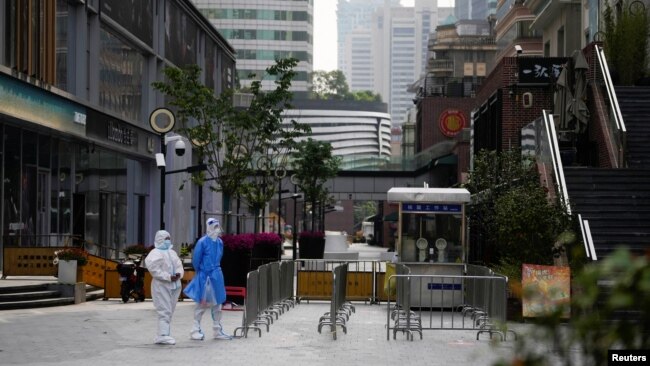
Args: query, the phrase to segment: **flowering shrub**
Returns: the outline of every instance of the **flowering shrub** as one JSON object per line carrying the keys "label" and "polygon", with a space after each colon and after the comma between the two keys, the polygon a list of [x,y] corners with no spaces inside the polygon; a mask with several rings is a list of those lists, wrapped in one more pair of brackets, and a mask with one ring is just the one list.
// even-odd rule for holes
{"label": "flowering shrub", "polygon": [[303,240],[305,242],[311,242],[315,240],[322,239],[324,240],[325,236],[324,232],[316,231],[304,231],[299,234],[299,239],[302,244]]}
{"label": "flowering shrub", "polygon": [[59,260],[76,260],[78,265],[85,265],[88,261],[88,252],[82,248],[74,247],[68,247],[54,252],[55,257],[52,264],[58,264]]}
{"label": "flowering shrub", "polygon": [[250,252],[252,249],[254,244],[255,238],[254,234],[226,234],[221,237],[224,244],[224,249],[235,251],[246,251]]}
{"label": "flowering shrub", "polygon": [[313,259],[322,259],[324,254],[325,238],[324,232],[316,232],[304,231],[299,234],[298,244],[300,256],[300,258]]}
{"label": "flowering shrub", "polygon": [[270,245],[275,246],[280,246],[282,243],[282,238],[276,233],[257,233],[259,234],[255,234],[255,239],[254,246],[266,246]]}
{"label": "flowering shrub", "polygon": [[153,246],[147,247],[146,247],[142,244],[136,244],[125,247],[122,252],[126,255],[135,254],[140,254],[142,255],[147,254],[154,248]]}

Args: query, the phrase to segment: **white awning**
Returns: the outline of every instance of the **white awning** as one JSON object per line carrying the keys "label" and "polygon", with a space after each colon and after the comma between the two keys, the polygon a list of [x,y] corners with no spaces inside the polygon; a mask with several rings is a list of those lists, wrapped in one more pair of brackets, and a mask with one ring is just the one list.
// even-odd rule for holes
{"label": "white awning", "polygon": [[470,194],[468,190],[463,188],[427,188],[405,187],[395,187],[388,190],[387,197],[388,202],[410,202],[433,203],[470,203]]}

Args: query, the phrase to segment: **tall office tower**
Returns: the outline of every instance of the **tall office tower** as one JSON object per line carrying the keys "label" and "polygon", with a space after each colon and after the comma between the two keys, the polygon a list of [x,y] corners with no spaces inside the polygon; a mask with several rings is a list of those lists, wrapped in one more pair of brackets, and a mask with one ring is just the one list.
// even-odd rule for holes
{"label": "tall office tower", "polygon": [[392,7],[387,4],[375,13],[372,25],[374,73],[374,91],[382,95],[384,101],[388,103],[392,121],[399,123],[404,120],[406,110],[413,105],[413,94],[407,91],[408,87],[423,73],[426,62],[427,46],[429,33],[438,25],[439,21],[437,6],[437,0],[415,0],[415,7]]}
{"label": "tall office tower", "polygon": [[338,64],[338,69],[343,71],[351,91],[368,90],[373,90],[374,77],[372,60],[373,56],[372,43],[372,20],[375,12],[386,4],[390,6],[399,6],[400,0],[338,0],[337,8]]}
{"label": "tall office tower", "polygon": [[[259,78],[263,75],[266,68],[274,64],[277,58],[294,57],[300,60],[296,70],[297,74],[292,84],[292,90],[296,92],[307,91],[310,83],[310,74],[313,70],[313,0],[192,0],[201,12],[230,43],[237,52],[237,75],[241,87],[249,86],[253,80],[249,74],[254,74]],[[263,88],[274,88],[273,80],[264,80]]]}
{"label": "tall office tower", "polygon": [[467,19],[478,20],[486,20],[488,16],[496,13],[497,0],[455,0],[455,8],[454,15],[458,21]]}

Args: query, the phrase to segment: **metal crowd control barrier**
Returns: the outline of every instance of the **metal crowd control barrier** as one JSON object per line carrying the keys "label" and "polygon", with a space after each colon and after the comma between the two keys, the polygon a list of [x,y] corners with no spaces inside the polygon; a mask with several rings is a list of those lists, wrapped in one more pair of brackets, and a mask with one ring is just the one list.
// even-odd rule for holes
{"label": "metal crowd control barrier", "polygon": [[[393,309],[389,299],[387,309],[387,339],[390,340],[390,331],[396,332],[401,331],[407,334],[407,338],[412,340],[414,330],[419,332],[422,337],[421,330],[449,329],[466,330],[477,330],[477,340],[481,333],[498,334],[505,340],[507,334],[497,329],[496,324],[506,320],[506,277],[497,275],[480,275],[476,276],[466,275],[419,275],[401,274],[397,274],[390,277],[389,281],[396,277],[397,285],[397,303]],[[404,317],[400,323],[396,319],[400,314]],[[402,313],[395,313],[397,308]],[[418,308],[415,313],[410,310]],[[506,332],[515,333],[510,330]]]}
{"label": "metal crowd control barrier", "polygon": [[290,308],[295,306],[294,286],[294,282],[295,270],[296,266],[294,261],[282,261],[280,264],[280,283],[281,301],[289,305]]}
{"label": "metal crowd control barrier", "polygon": [[[253,329],[259,331],[259,337],[261,337],[261,330],[257,325],[262,323],[258,320],[259,298],[258,292],[259,288],[259,272],[256,270],[248,273],[247,276],[247,295],[244,301],[244,311],[242,321],[242,326],[235,329],[233,333],[237,337],[237,331],[241,330],[241,336],[247,337],[249,329]],[[267,326],[267,333],[268,331],[268,324]]]}
{"label": "metal crowd control barrier", "polygon": [[285,262],[275,262],[262,265],[255,270],[248,273],[246,289],[247,295],[245,299],[242,326],[235,329],[234,335],[237,336],[238,331],[241,330],[240,336],[247,337],[248,331],[250,329],[258,330],[260,337],[262,332],[258,325],[265,325],[268,333],[274,317],[278,320],[280,315],[295,305],[293,301],[293,293],[295,262],[289,261]]}
{"label": "metal crowd control barrier", "polygon": [[347,333],[346,321],[349,320],[349,316],[354,312],[354,307],[350,304],[346,302],[346,297],[348,278],[347,280],[348,270],[348,264],[340,264],[333,269],[332,274],[333,278],[330,307],[330,311],[325,313],[319,320],[318,331],[321,334],[322,327],[326,325],[329,326],[334,340],[336,340],[337,325],[343,329],[344,333]]}

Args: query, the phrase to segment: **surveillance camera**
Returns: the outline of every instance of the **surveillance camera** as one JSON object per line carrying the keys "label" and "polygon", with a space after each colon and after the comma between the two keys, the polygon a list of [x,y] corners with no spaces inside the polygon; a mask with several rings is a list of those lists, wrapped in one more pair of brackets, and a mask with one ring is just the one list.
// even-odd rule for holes
{"label": "surveillance camera", "polygon": [[185,152],[186,147],[184,141],[182,140],[177,140],[174,146],[175,152],[177,156],[183,156]]}
{"label": "surveillance camera", "polygon": [[523,49],[520,45],[516,45],[514,46],[517,54],[519,54],[523,53]]}

